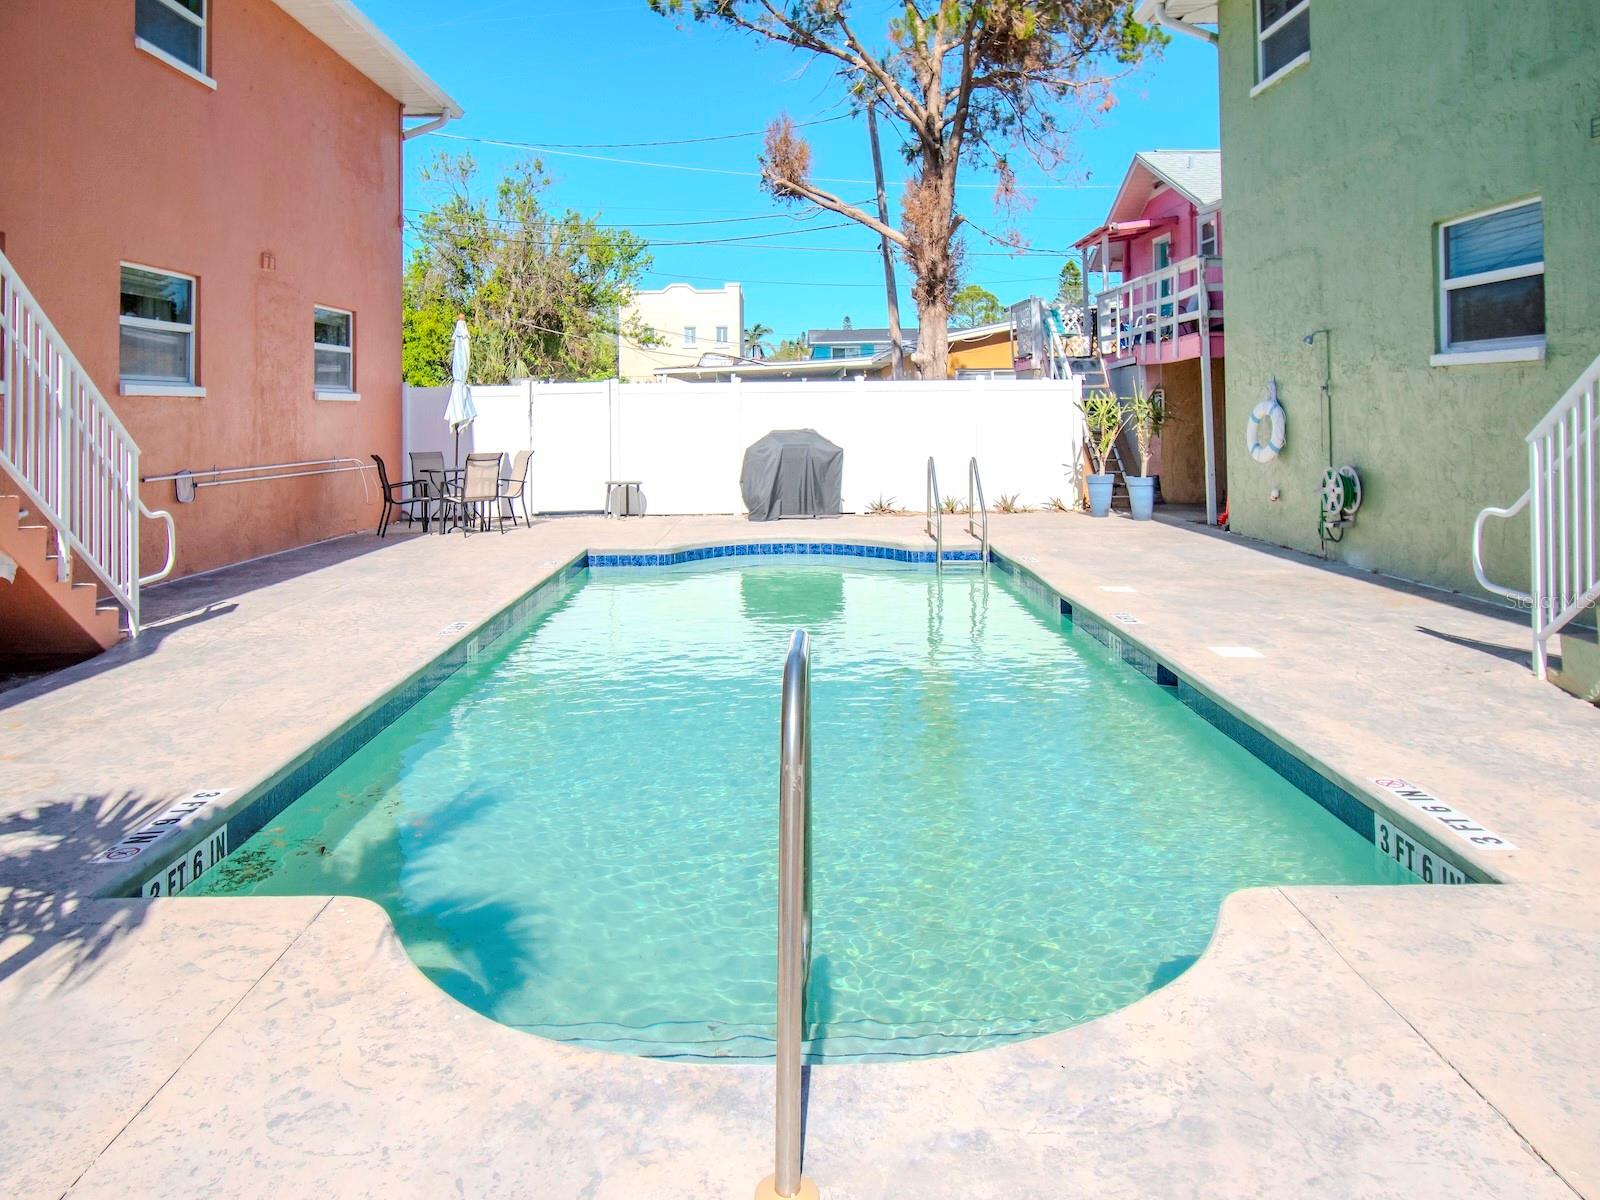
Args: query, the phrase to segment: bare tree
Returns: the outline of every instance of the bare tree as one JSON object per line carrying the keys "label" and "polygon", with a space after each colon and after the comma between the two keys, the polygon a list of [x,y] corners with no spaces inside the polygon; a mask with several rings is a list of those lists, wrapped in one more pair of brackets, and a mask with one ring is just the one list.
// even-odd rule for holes
{"label": "bare tree", "polygon": [[902,133],[910,177],[901,194],[899,229],[816,185],[811,178],[811,149],[786,115],[770,125],[761,159],[763,186],[779,199],[807,202],[854,220],[895,244],[911,271],[920,327],[914,362],[922,378],[944,378],[947,372],[947,325],[962,265],[961,216],[955,205],[958,171],[963,164],[989,169],[999,177],[996,200],[1005,205],[1016,201],[1010,155],[1019,147],[1047,168],[1059,165],[1066,155],[1066,128],[1058,118],[1062,110],[1103,111],[1112,105],[1112,82],[1165,41],[1164,35],[1133,20],[1133,0],[916,0],[893,6],[883,44],[870,46],[852,22],[851,0],[647,0],[654,11],[720,23],[831,61],[848,96],[857,104],[875,103]]}

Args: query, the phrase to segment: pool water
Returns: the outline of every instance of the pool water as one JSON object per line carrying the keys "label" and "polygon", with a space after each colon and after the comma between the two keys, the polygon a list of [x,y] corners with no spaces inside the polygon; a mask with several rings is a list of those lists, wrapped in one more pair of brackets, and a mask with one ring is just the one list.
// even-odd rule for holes
{"label": "pool water", "polygon": [[810,1060],[910,1058],[988,1046],[1053,1031],[1126,1005],[1176,977],[1203,951],[1226,895],[1254,885],[1411,882],[1373,846],[1157,686],[998,575],[871,562],[773,558],[665,568],[593,568],[527,630],[503,637],[363,747],[189,890],[192,895],[357,894],[384,905],[413,961],[444,991],[495,1020],[554,1039],[638,1054],[691,1059],[770,1058],[774,1036],[778,715],[783,657],[795,626],[812,633],[814,963],[808,1000]]}

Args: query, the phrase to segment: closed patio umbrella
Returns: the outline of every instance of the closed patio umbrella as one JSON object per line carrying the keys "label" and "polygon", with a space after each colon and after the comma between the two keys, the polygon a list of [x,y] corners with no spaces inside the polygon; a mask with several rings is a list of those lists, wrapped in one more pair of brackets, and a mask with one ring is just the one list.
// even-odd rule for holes
{"label": "closed patio umbrella", "polygon": [[471,424],[477,414],[468,383],[470,355],[470,336],[464,314],[458,314],[452,337],[452,376],[451,389],[445,415],[445,419],[455,435],[453,467],[459,467],[459,437],[461,429]]}

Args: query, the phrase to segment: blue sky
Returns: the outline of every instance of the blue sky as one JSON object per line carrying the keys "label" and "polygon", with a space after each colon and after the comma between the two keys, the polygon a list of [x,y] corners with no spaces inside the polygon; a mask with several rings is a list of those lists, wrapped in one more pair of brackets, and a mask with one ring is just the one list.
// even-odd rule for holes
{"label": "blue sky", "polygon": [[[407,208],[425,208],[432,197],[417,172],[439,150],[472,150],[486,181],[529,151],[456,139],[474,138],[583,148],[538,153],[555,182],[548,202],[635,229],[653,242],[654,269],[643,285],[657,288],[678,279],[702,287],[733,279],[746,285],[746,321],[765,323],[782,338],[850,316],[858,327],[884,324],[885,305],[876,237],[858,225],[826,229],[843,218],[777,203],[760,191],[755,175],[759,136],[677,146],[587,148],[595,144],[648,142],[760,131],[780,111],[799,121],[838,115],[839,88],[829,70],[802,54],[710,26],[679,23],[651,14],[644,0],[479,0],[447,6],[435,0],[358,0],[365,11],[466,109],[466,119],[407,143]],[[966,281],[985,285],[1005,302],[1053,291],[1063,256],[1055,254],[1101,221],[1134,150],[1217,146],[1216,52],[1197,40],[1178,37],[1157,61],[1119,83],[1113,112],[1078,124],[1072,161],[1049,176],[1028,162],[1017,171],[1033,204],[1011,218],[1031,247],[1022,257],[969,235]],[[869,181],[871,170],[865,125],[855,118],[810,127],[814,176]],[[982,173],[966,173],[960,203],[970,220],[995,232],[1004,227]],[[832,185],[848,200],[869,200],[871,184]],[[903,178],[885,126],[886,176]],[[721,245],[695,243],[782,231],[785,236]],[[901,313],[909,325],[915,314],[902,270]],[[856,4],[858,26],[869,27],[868,4]],[[890,5],[869,26],[884,28]]]}

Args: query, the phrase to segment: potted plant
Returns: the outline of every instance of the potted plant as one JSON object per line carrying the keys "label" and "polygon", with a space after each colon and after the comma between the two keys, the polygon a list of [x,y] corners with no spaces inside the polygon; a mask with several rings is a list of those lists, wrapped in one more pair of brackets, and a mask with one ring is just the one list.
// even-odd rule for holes
{"label": "potted plant", "polygon": [[1086,426],[1086,448],[1089,453],[1093,472],[1086,479],[1091,516],[1103,517],[1109,514],[1114,478],[1106,469],[1117,438],[1127,423],[1128,414],[1118,397],[1109,392],[1097,391],[1088,394],[1080,403]]}
{"label": "potted plant", "polygon": [[1164,421],[1164,392],[1159,388],[1148,394],[1141,389],[1136,389],[1129,405],[1128,410],[1137,446],[1140,475],[1125,477],[1132,517],[1137,520],[1150,520],[1152,516],[1156,478],[1150,472],[1151,447],[1153,439],[1160,434]]}

